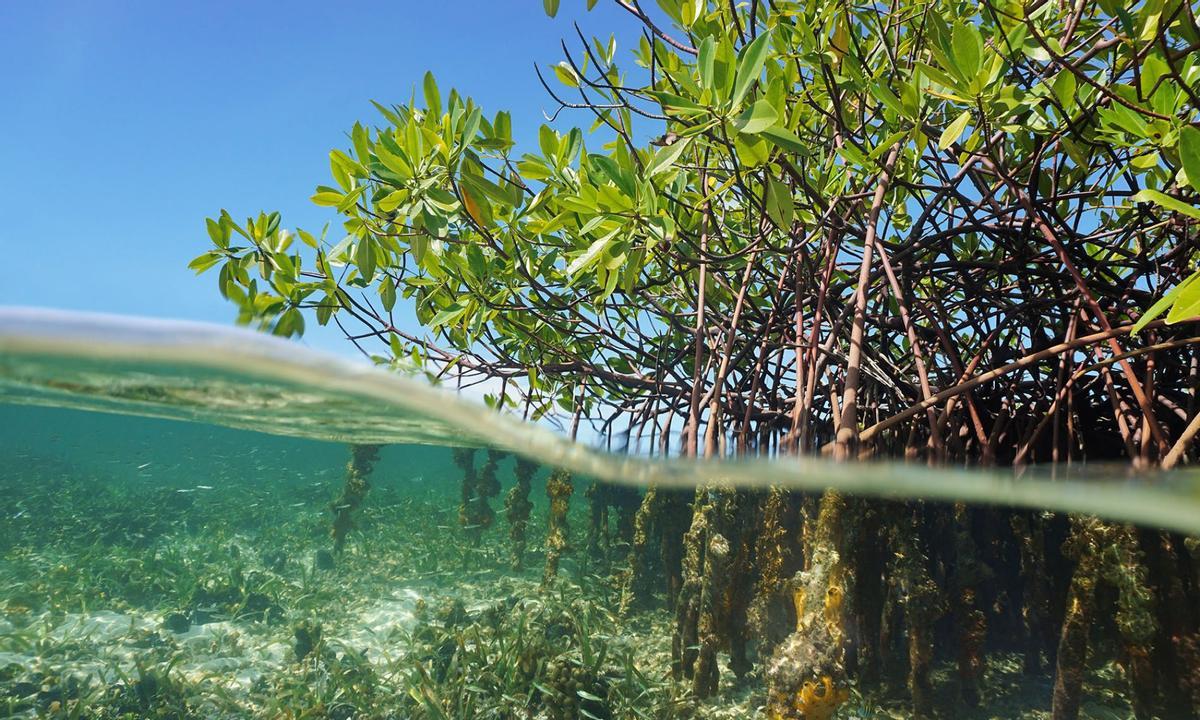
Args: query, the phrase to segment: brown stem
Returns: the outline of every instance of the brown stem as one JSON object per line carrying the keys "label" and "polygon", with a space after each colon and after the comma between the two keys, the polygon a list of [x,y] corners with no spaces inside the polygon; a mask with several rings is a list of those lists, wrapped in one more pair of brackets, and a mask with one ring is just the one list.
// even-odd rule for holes
{"label": "brown stem", "polygon": [[868,290],[878,220],[900,147],[898,143],[890,149],[877,183],[869,212],[862,259],[854,299],[855,307],[852,326],[840,420],[834,447],[834,458],[841,460],[849,459],[854,448],[861,439],[857,431],[858,395],[861,372],[862,351]]}

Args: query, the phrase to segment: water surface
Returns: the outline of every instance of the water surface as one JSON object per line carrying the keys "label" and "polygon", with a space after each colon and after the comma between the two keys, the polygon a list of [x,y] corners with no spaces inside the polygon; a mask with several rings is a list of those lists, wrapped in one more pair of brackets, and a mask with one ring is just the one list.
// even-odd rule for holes
{"label": "water surface", "polygon": [[[614,455],[569,442],[548,428],[519,422],[422,380],[365,366],[259,334],[205,325],[22,309],[2,309],[0,318],[0,715],[27,717],[510,717],[501,708],[524,707],[523,717],[574,718],[765,717],[762,674],[741,681],[725,671],[717,696],[696,707],[670,675],[673,616],[665,601],[633,615],[620,612],[629,546],[617,514],[649,484],[690,492],[698,486],[817,491],[834,487],[862,495],[1089,514],[1192,534],[1200,533],[1200,492],[1193,472],[1132,475],[1126,469],[1081,466],[1013,472],[924,467],[900,463],[836,464],[812,458],[703,463]],[[1012,648],[1001,642],[991,656],[982,713],[962,717],[1044,717],[1050,677],[1024,674]],[[573,472],[575,491],[568,515],[570,544],[553,584],[543,582],[550,508],[544,482],[555,467]],[[353,447],[380,445],[341,554],[330,552],[333,519],[344,507]],[[1085,692],[1085,717],[1127,717],[1126,682],[1112,663],[1098,664]],[[504,498],[517,487],[518,457],[537,463],[522,549],[517,552]],[[895,694],[856,686],[840,717],[904,717],[905,700]],[[500,488],[483,501],[493,515],[477,522],[465,519],[463,448],[474,473],[492,473]],[[620,486],[599,526],[587,512],[594,481]]]}

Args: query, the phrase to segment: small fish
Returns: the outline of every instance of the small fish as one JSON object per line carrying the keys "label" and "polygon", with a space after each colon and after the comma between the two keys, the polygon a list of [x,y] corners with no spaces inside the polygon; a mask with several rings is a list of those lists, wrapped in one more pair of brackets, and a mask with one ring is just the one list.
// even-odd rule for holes
{"label": "small fish", "polygon": [[147,462],[137,466],[137,470],[142,470],[148,467],[152,464],[151,462]]}
{"label": "small fish", "polygon": [[301,507],[307,504],[308,503],[302,502],[299,502],[291,504],[291,507]]}
{"label": "small fish", "polygon": [[191,488],[186,488],[188,489],[177,489],[176,492],[182,494],[191,493],[195,492],[195,489]]}
{"label": "small fish", "polygon": [[198,485],[197,484],[196,489],[201,490],[213,490],[214,488],[213,486],[205,485]]}

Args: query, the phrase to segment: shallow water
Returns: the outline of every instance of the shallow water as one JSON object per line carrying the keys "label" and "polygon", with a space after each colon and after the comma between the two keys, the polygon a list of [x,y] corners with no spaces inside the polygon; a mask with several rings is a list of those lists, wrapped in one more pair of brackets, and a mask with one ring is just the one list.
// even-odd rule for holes
{"label": "shallow water", "polygon": [[837,464],[814,458],[775,458],[764,461],[708,462],[662,461],[603,453],[568,441],[547,428],[517,421],[426,383],[248,331],[203,324],[15,308],[0,308],[0,402],[49,406],[197,421],[216,425],[326,441],[391,444],[425,443],[501,447],[540,462],[611,482],[644,486],[650,483],[683,487],[712,484],[752,487],[781,486],[812,491],[833,487],[860,494],[1002,504],[1091,514],[1188,532],[1200,532],[1200,474],[1188,470],[1165,474],[1131,474],[1128,468],[1076,465],[1048,469],[1030,468],[1017,477],[1010,471],[938,469],[900,463]]}
{"label": "shallow water", "polygon": [[[252,333],[206,326],[12,309],[0,311],[0,706],[0,716],[153,717],[686,717],[766,717],[762,663],[743,680],[723,671],[717,695],[699,702],[670,674],[673,613],[661,593],[645,610],[618,613],[628,546],[616,513],[648,483],[688,489],[703,485],[819,491],[830,486],[871,496],[965,502],[1084,513],[1187,533],[1200,533],[1200,486],[1192,472],[1146,477],[1095,467],[990,473],[889,464],[835,465],[814,459],[701,464],[612,456],[566,442],[546,428],[524,425],[416,380],[375,370]],[[1001,642],[987,660],[982,709],[957,711],[961,717],[1042,717],[1049,706],[1050,675],[1020,671],[1019,647]],[[460,515],[463,474],[451,446],[503,448],[492,469],[501,487],[488,502],[494,515],[477,527]],[[568,548],[553,582],[543,582],[549,504],[543,487],[552,467],[575,473]],[[348,445],[383,445],[341,554],[331,552],[331,529],[350,469]],[[1121,665],[1097,660],[1085,692],[1084,717],[1129,717],[1128,682]],[[515,487],[515,455],[537,461],[523,564],[516,570],[503,498]],[[907,717],[906,703],[896,689],[855,684],[838,717]],[[595,480],[633,486],[614,495],[613,514],[591,538],[585,489]],[[939,658],[937,692],[951,686],[949,659]],[[486,451],[472,449],[472,472],[485,473]]]}

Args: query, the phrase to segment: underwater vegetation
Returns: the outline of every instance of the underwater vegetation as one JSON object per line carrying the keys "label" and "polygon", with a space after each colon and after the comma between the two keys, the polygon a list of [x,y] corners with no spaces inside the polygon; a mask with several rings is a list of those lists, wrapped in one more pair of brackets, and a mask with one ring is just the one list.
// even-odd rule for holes
{"label": "underwater vegetation", "polygon": [[[16,511],[0,525],[0,713],[15,717],[158,718],[760,718],[775,720],[855,718],[1194,718],[1197,711],[1197,596],[1200,544],[1177,534],[1083,517],[992,507],[862,499],[841,494],[709,487],[687,492],[609,486],[504,455],[441,449],[441,466],[421,468],[438,480],[405,479],[404,447],[350,446],[350,462],[339,468],[336,455],[284,482],[270,464],[218,478],[183,477],[167,482],[108,477],[95,468],[33,455],[10,461],[0,486]],[[463,522],[462,483],[490,483],[493,477],[506,510],[483,527]]]}

